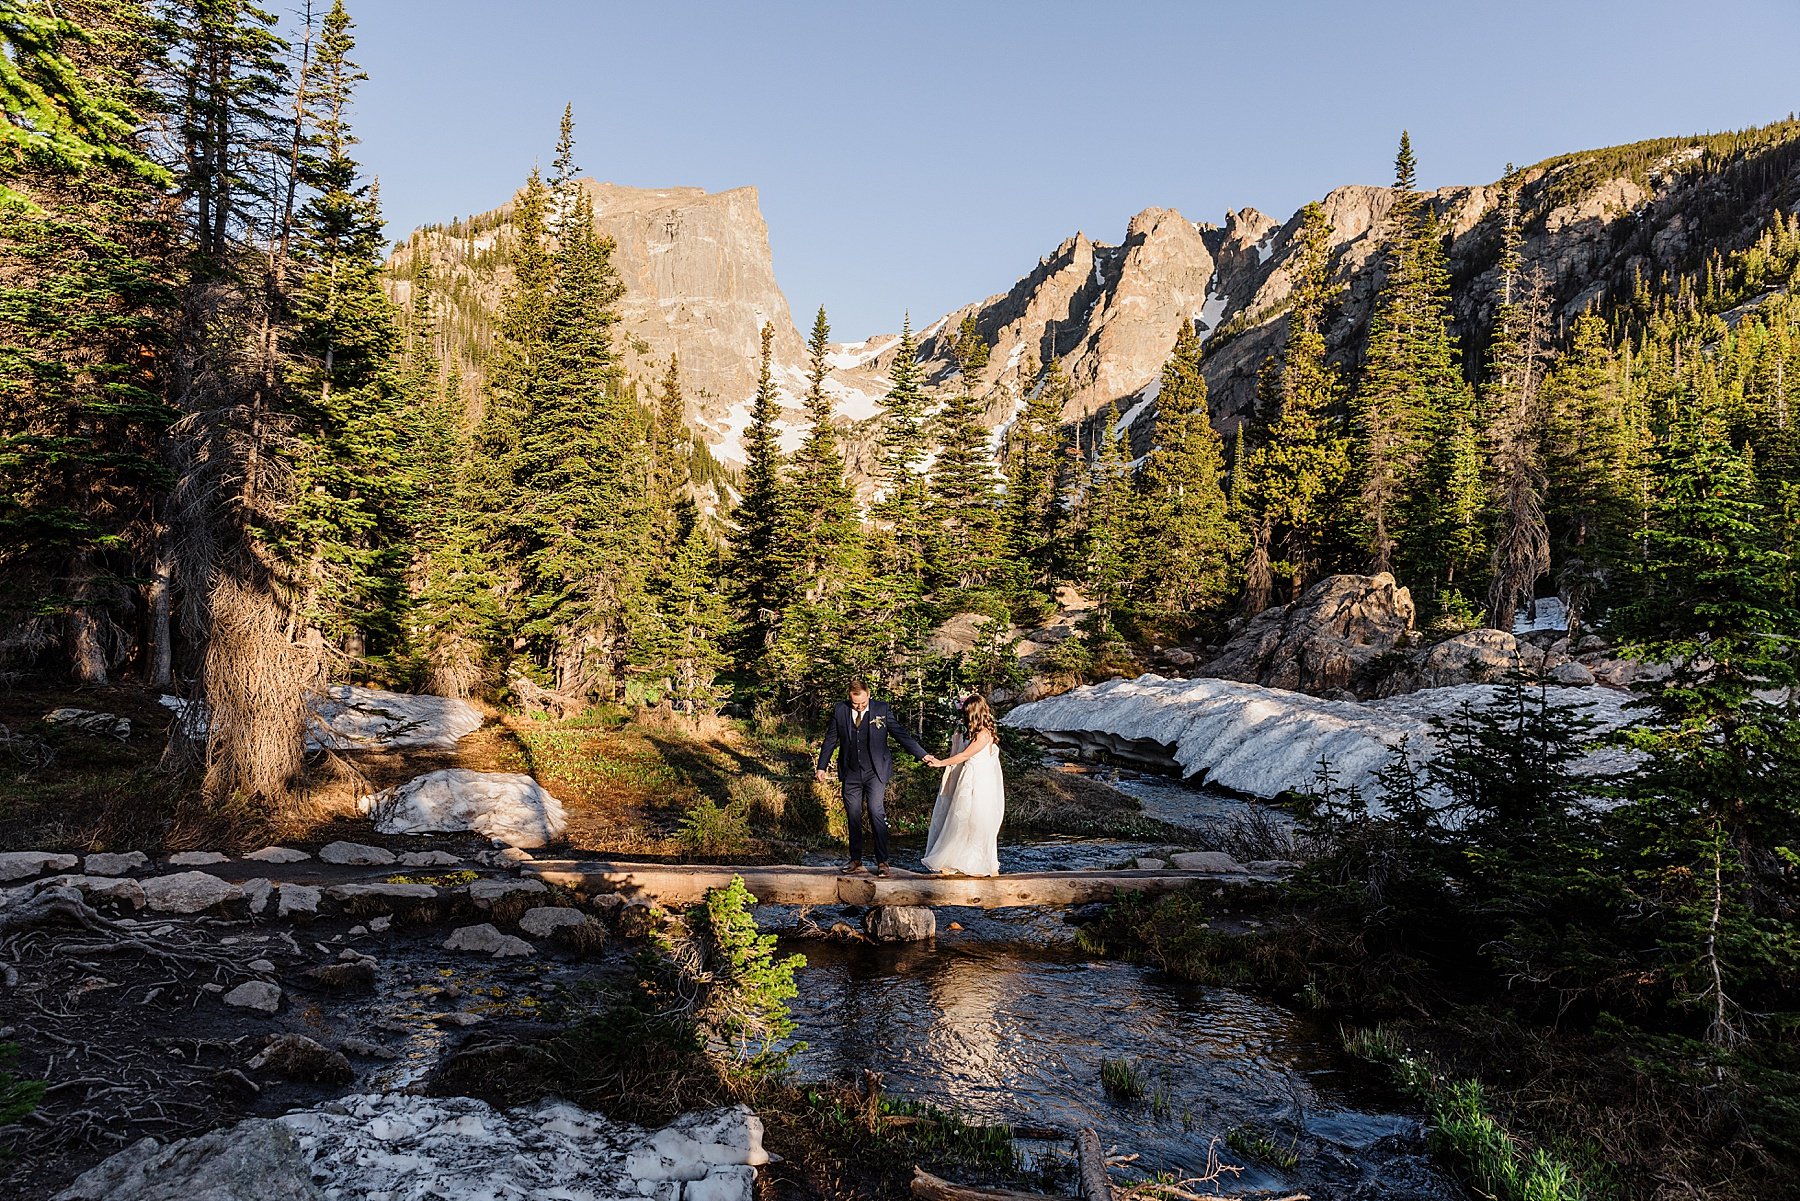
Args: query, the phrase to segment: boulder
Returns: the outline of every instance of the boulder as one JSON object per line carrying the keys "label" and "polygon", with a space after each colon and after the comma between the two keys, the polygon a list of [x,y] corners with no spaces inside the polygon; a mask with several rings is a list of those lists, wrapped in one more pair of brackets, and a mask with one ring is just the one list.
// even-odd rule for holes
{"label": "boulder", "polygon": [[486,923],[456,929],[443,944],[444,949],[488,954],[496,958],[515,957],[533,954],[535,950],[531,943],[512,935],[504,934],[491,924]]}
{"label": "boulder", "polygon": [[254,1071],[263,1071],[301,1082],[332,1084],[347,1084],[355,1079],[355,1070],[343,1054],[325,1047],[313,1039],[299,1034],[289,1033],[274,1037],[247,1065]]}
{"label": "boulder", "polygon": [[113,714],[76,708],[58,708],[45,715],[44,721],[48,724],[57,725],[83,733],[110,737],[123,741],[129,739],[131,732],[130,719]]}
{"label": "boulder", "polygon": [[96,853],[87,855],[83,862],[83,870],[89,875],[112,876],[124,875],[131,871],[142,869],[149,865],[149,858],[140,850],[118,853]]}
{"label": "boulder", "polygon": [[268,846],[244,855],[245,859],[271,863],[284,864],[305,861],[313,858],[308,852],[280,846]]}
{"label": "boulder", "polygon": [[276,1121],[251,1119],[235,1126],[163,1146],[151,1138],[143,1138],[79,1176],[71,1186],[56,1195],[53,1201],[325,1201],[291,1132]]}
{"label": "boulder", "polygon": [[158,912],[185,914],[195,914],[232,902],[243,902],[245,895],[239,886],[204,872],[189,871],[143,879],[142,885],[149,909]]}
{"label": "boulder", "polygon": [[1174,854],[1170,860],[1174,867],[1180,870],[1237,874],[1246,872],[1246,868],[1227,853],[1215,851],[1195,851]]}
{"label": "boulder", "polygon": [[294,883],[283,883],[278,889],[277,916],[307,919],[317,916],[323,895],[322,888]]}
{"label": "boulder", "polygon": [[209,866],[229,862],[230,857],[224,853],[212,851],[188,851],[171,855],[168,860],[169,866],[190,867]]}
{"label": "boulder", "polygon": [[47,872],[65,873],[76,867],[80,859],[75,855],[56,852],[34,851],[16,851],[12,852],[0,852],[0,884],[34,877]]}
{"label": "boulder", "polygon": [[920,906],[875,906],[866,911],[863,922],[866,933],[877,942],[914,942],[932,939],[936,933],[935,913],[931,908]]}
{"label": "boulder", "polygon": [[475,881],[468,886],[468,894],[474,906],[484,909],[491,908],[494,902],[509,896],[548,894],[548,887],[540,881],[528,879],[486,879]]}
{"label": "boulder", "polygon": [[359,811],[373,818],[376,830],[389,835],[470,831],[519,847],[541,847],[561,837],[567,825],[562,803],[528,774],[487,772],[456,768],[431,772],[359,800]]}
{"label": "boulder", "polygon": [[1383,691],[1388,692],[1450,686],[1459,684],[1489,682],[1523,666],[1515,635],[1488,627],[1465,632],[1435,645],[1427,653],[1415,672],[1411,688]]}
{"label": "boulder", "polygon": [[441,851],[432,850],[419,852],[405,852],[400,855],[398,861],[402,866],[421,867],[448,867],[457,865],[462,861],[456,855]]}
{"label": "boulder", "polygon": [[1204,676],[1314,693],[1327,693],[1353,687],[1373,659],[1408,644],[1415,635],[1416,610],[1409,590],[1398,585],[1390,573],[1372,576],[1336,575],[1317,582],[1292,604],[1270,608],[1254,617],[1228,641],[1217,657],[1200,669]]}
{"label": "boulder", "polygon": [[1581,687],[1593,685],[1597,680],[1594,671],[1584,664],[1572,660],[1558,665],[1549,672],[1549,678],[1557,684]]}
{"label": "boulder", "polygon": [[307,986],[334,991],[359,992],[373,992],[377,981],[377,961],[365,958],[357,958],[352,960],[327,964],[308,969],[300,975]]}
{"label": "boulder", "polygon": [[328,844],[319,851],[319,858],[326,863],[345,865],[372,865],[383,866],[393,864],[397,858],[394,853],[383,848],[344,841],[335,841]]}
{"label": "boulder", "polygon": [[224,1005],[248,1009],[268,1015],[276,1013],[280,1006],[282,995],[280,988],[271,982],[260,979],[241,984],[225,993],[222,998]]}
{"label": "boulder", "polygon": [[577,927],[594,926],[598,931],[598,923],[578,910],[564,907],[536,907],[526,911],[519,919],[519,927],[524,933],[536,937],[550,937],[558,931]]}

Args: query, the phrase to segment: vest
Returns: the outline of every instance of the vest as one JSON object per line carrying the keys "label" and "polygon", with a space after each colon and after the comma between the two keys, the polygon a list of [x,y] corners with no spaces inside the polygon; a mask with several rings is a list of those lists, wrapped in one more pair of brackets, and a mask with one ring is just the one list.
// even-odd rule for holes
{"label": "vest", "polygon": [[859,723],[853,710],[851,711],[852,729],[845,743],[844,751],[846,774],[853,774],[872,769],[872,761],[869,748],[870,728],[872,721],[872,713],[865,711]]}

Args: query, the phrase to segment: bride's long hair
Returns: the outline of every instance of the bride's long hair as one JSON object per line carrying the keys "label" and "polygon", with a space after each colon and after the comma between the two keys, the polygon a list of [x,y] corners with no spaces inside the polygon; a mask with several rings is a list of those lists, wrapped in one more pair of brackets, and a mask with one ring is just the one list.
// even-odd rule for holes
{"label": "bride's long hair", "polygon": [[968,738],[972,742],[981,730],[986,729],[997,741],[997,722],[989,702],[978,693],[971,693],[964,698],[962,707],[965,718]]}

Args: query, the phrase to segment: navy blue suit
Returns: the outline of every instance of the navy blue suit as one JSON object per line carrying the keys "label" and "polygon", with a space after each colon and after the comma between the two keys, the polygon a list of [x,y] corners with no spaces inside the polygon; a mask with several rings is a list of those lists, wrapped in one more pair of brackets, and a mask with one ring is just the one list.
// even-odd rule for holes
{"label": "navy blue suit", "polygon": [[852,861],[861,861],[863,812],[867,809],[874,838],[874,850],[878,864],[887,864],[889,832],[885,814],[885,790],[893,771],[893,757],[889,742],[890,736],[921,761],[929,754],[918,740],[895,720],[889,704],[871,699],[859,726],[848,700],[836,704],[817,761],[818,770],[828,770],[835,751],[849,826],[849,848]]}

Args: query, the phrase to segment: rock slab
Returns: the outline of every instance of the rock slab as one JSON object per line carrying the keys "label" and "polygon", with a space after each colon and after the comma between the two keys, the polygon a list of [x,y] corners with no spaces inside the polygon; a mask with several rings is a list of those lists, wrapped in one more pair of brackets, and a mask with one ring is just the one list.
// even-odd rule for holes
{"label": "rock slab", "polygon": [[396,857],[394,853],[383,848],[345,841],[335,841],[328,844],[319,851],[319,858],[326,863],[342,865],[365,865],[382,866],[394,864]]}
{"label": "rock slab", "polygon": [[531,943],[512,935],[505,934],[489,923],[457,928],[443,944],[445,949],[488,954],[495,958],[519,957],[533,954],[535,950]]}
{"label": "rock slab", "polygon": [[81,1175],[70,1187],[55,1196],[57,1201],[324,1201],[293,1132],[276,1121],[253,1119],[222,1130],[163,1146],[151,1138],[142,1139]]}
{"label": "rock slab", "polygon": [[55,852],[35,851],[17,851],[13,852],[0,852],[0,884],[35,877],[46,872],[67,872],[76,867],[80,859],[74,855]]}
{"label": "rock slab", "polygon": [[141,882],[149,909],[158,912],[184,914],[196,914],[230,902],[245,900],[245,895],[240,887],[207,873],[196,871],[189,871],[168,875],[148,877]]}
{"label": "rock slab", "polygon": [[1351,689],[1372,660],[1409,642],[1415,633],[1416,609],[1408,589],[1399,585],[1390,573],[1369,576],[1335,575],[1315,583],[1295,603],[1269,608],[1253,617],[1201,671],[1206,676],[1310,693],[1330,693]]}
{"label": "rock slab", "polygon": [[471,831],[516,847],[539,848],[561,837],[567,827],[563,804],[528,774],[486,772],[457,768],[433,771],[359,800],[359,811],[373,818],[377,831],[390,835]]}

